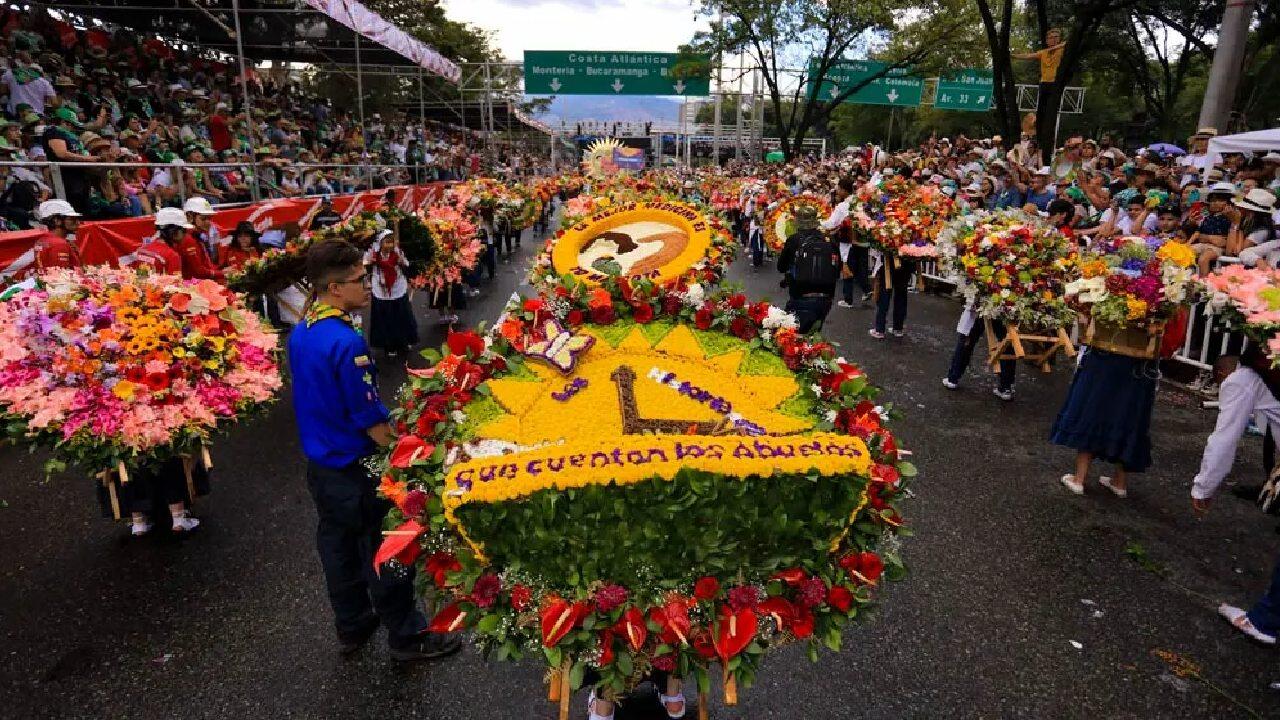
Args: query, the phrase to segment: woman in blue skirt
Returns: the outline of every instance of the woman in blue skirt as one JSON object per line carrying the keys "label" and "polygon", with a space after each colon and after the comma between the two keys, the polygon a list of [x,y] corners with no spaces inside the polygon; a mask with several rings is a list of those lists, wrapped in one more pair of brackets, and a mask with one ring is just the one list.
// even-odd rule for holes
{"label": "woman in blue skirt", "polygon": [[1095,458],[1118,466],[1113,477],[1099,476],[1098,483],[1119,497],[1127,497],[1127,473],[1144,472],[1151,464],[1150,424],[1158,379],[1158,361],[1139,359],[1086,347],[1079,363],[1065,402],[1054,423],[1051,435],[1051,442],[1077,450],[1075,473],[1064,475],[1060,480],[1068,490],[1077,495],[1083,494],[1091,463]]}

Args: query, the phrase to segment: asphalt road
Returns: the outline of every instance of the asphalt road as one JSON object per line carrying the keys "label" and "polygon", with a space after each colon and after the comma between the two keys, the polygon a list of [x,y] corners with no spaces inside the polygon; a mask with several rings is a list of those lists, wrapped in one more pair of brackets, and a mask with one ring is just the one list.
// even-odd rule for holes
{"label": "asphalt road", "polygon": [[[921,471],[905,513],[916,534],[904,545],[911,576],[884,591],[878,617],[846,635],[845,649],[812,666],[797,647],[769,656],[757,686],[741,691],[739,705],[726,709],[714,688],[712,718],[1233,718],[1280,715],[1275,652],[1249,644],[1213,613],[1217,601],[1250,602],[1264,589],[1280,545],[1275,521],[1226,494],[1203,522],[1191,517],[1187,490],[1215,416],[1184,395],[1162,389],[1154,420],[1155,467],[1132,482],[1128,501],[1093,488],[1083,497],[1068,496],[1056,480],[1071,468],[1072,452],[1047,444],[1047,433],[1070,380],[1066,366],[1048,376],[1020,367],[1016,401],[1004,404],[990,394],[991,376],[972,372],[959,392],[941,387],[960,305],[945,296],[914,295],[905,339],[876,341],[867,336],[871,310],[834,308],[827,328],[846,356],[860,363],[906,417],[895,426]],[[127,541],[125,526],[99,518],[88,480],[69,473],[44,480],[39,456],[11,447],[0,452],[0,714],[16,718],[400,718],[552,719],[540,664],[487,664],[472,649],[439,664],[396,667],[378,642],[348,660],[338,657],[313,539],[315,516],[303,480],[303,465],[287,395],[267,416],[236,429],[215,447],[216,490],[195,508],[205,524],[189,539]],[[468,323],[491,319],[523,278],[524,263],[501,265],[501,277],[463,316]],[[731,273],[754,297],[782,297],[773,272],[754,273],[740,260]],[[1235,478],[1257,483],[1261,443],[1250,437],[1243,443]],[[1202,678],[1177,676],[1155,653],[1169,651],[1197,663]],[[642,698],[618,718],[662,717]],[[385,371],[383,392],[393,393],[404,373]],[[428,343],[440,344],[441,328],[424,323]],[[582,696],[574,698],[575,717],[584,717]],[[526,239],[521,259],[531,258],[534,243]]]}

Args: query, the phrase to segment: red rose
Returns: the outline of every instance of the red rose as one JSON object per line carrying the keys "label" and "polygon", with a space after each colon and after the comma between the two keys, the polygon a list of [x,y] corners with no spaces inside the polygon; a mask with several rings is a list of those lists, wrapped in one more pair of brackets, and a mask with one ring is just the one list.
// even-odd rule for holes
{"label": "red rose", "polygon": [[512,589],[510,593],[510,602],[512,607],[519,612],[526,610],[529,606],[532,599],[532,590],[527,586],[520,584],[516,584]]}
{"label": "red rose", "polygon": [[695,326],[701,330],[708,330],[711,326],[713,319],[713,313],[708,307],[702,307],[695,314]]}
{"label": "red rose", "polygon": [[480,608],[487,608],[492,607],[501,591],[501,581],[495,574],[487,573],[476,579],[471,592],[471,600]]}
{"label": "red rose", "polygon": [[849,589],[842,585],[833,585],[828,592],[827,603],[840,612],[847,614],[852,605],[853,599],[852,593]]}
{"label": "red rose", "polygon": [[652,664],[653,668],[657,670],[669,673],[675,671],[675,657],[669,654],[656,657],[653,659]]}
{"label": "red rose", "polygon": [[694,595],[697,599],[706,601],[713,600],[719,592],[720,588],[720,584],[716,578],[708,576],[704,576],[697,581],[694,588]]}
{"label": "red rose", "polygon": [[745,307],[747,300],[745,295],[740,293],[731,295],[728,299],[728,304],[731,309],[741,309]]}
{"label": "red rose", "polygon": [[566,320],[570,326],[580,326],[584,321],[584,313],[578,309],[573,309],[568,312]]}
{"label": "red rose", "polygon": [[662,306],[664,314],[674,316],[678,315],[681,309],[682,303],[681,299],[676,294],[668,294],[662,298]]}
{"label": "red rose", "polygon": [[756,336],[756,327],[747,317],[739,316],[730,322],[730,332],[736,337],[743,340],[750,340]]}
{"label": "red rose", "polygon": [[429,497],[425,492],[419,489],[414,489],[406,493],[401,501],[400,508],[402,512],[406,517],[411,518],[417,517],[423,513]]}
{"label": "red rose", "polygon": [[637,323],[646,324],[650,322],[654,319],[655,313],[651,305],[645,303],[634,306],[633,318]]}
{"label": "red rose", "polygon": [[612,305],[602,305],[591,309],[591,318],[593,323],[600,325],[607,325],[611,324],[615,321],[616,316]]}
{"label": "red rose", "polygon": [[748,313],[752,320],[758,323],[762,322],[767,315],[770,305],[768,302],[762,301],[751,306]]}

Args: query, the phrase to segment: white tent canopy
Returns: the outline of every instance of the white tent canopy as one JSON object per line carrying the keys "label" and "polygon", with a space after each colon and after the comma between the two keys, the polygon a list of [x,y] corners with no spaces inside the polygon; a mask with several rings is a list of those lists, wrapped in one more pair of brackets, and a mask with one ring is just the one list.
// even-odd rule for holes
{"label": "white tent canopy", "polygon": [[1216,159],[1224,153],[1241,153],[1248,152],[1256,154],[1264,154],[1271,151],[1280,151],[1280,128],[1269,129],[1211,138],[1208,145],[1208,155]]}

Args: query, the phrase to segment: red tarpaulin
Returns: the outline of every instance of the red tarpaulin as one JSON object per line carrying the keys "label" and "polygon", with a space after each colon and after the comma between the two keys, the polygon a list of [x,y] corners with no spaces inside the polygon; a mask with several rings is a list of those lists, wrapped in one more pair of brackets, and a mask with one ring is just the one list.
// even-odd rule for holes
{"label": "red tarpaulin", "polygon": [[[85,265],[108,264],[115,266],[131,264],[133,252],[155,232],[153,218],[149,216],[117,220],[84,222],[74,235],[81,258]],[[305,229],[322,204],[319,198],[277,199],[217,212],[212,220],[221,235],[229,236],[239,222],[249,220],[259,233],[295,222]],[[398,207],[407,212],[412,212],[439,199],[448,183],[441,182],[414,186],[403,186],[354,194],[333,196],[333,208],[345,218],[367,209],[382,207],[384,195],[390,190],[395,190]],[[34,267],[34,242],[43,230],[0,233],[0,278],[21,279]]]}

